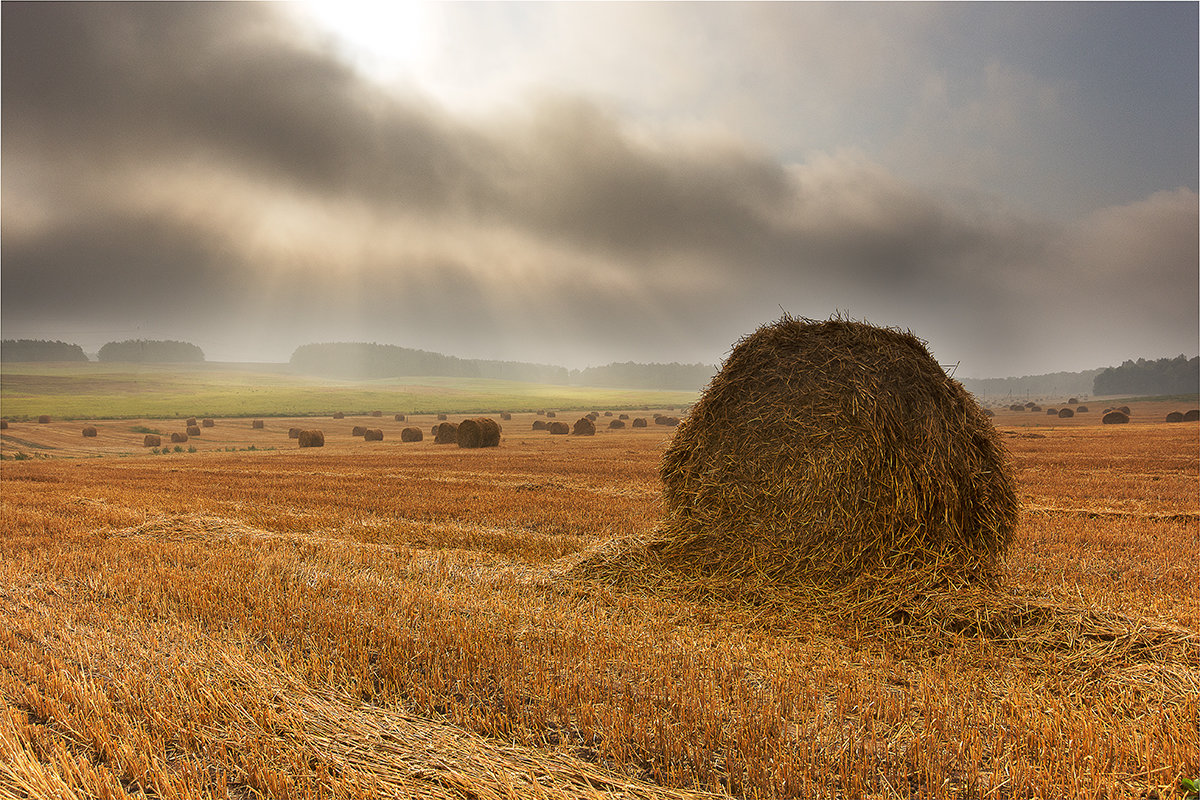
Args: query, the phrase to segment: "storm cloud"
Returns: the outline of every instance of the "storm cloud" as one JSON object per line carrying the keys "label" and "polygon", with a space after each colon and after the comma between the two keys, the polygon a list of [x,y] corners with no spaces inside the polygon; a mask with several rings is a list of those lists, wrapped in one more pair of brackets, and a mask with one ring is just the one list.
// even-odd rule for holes
{"label": "storm cloud", "polygon": [[3,128],[2,309],[5,335],[68,338],[95,349],[110,331],[138,331],[197,341],[213,359],[283,360],[301,343],[347,339],[388,342],[468,356],[550,361],[574,367],[620,360],[717,360],[734,339],[780,312],[824,317],[837,311],[911,329],[930,340],[943,360],[963,360],[977,376],[1087,367],[1196,348],[1197,202],[1193,174],[1136,200],[1065,219],[1043,216],[981,189],[919,183],[853,143],[788,159],[765,142],[711,126],[647,124],[610,99],[556,88],[531,90],[472,114],[412,87],[403,91],[368,79],[272,3],[3,4]]}

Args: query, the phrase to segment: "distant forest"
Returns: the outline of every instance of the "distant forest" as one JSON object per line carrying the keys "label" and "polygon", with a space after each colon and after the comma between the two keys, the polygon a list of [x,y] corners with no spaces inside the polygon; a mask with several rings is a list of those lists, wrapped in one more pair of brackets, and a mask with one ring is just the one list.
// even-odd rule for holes
{"label": "distant forest", "polygon": [[691,364],[671,363],[644,363],[622,362],[572,372],[570,378],[572,384],[580,385],[648,389],[668,389],[694,391],[702,390],[716,373],[717,367],[700,363]]}
{"label": "distant forest", "polygon": [[201,362],[205,360],[203,351],[196,345],[184,342],[168,340],[128,340],[119,342],[110,342],[102,346],[98,354],[98,360],[102,362],[131,362],[154,363]]}
{"label": "distant forest", "polygon": [[1186,358],[1183,354],[1173,358],[1165,358],[1149,361],[1142,359],[1125,361],[1118,367],[1111,367],[1103,370],[1094,378],[1094,395],[1127,395],[1131,394],[1150,395],[1192,394],[1200,392],[1200,357]]}
{"label": "distant forest", "polygon": [[427,351],[373,343],[343,343],[305,344],[295,350],[289,362],[293,370],[303,373],[349,379],[370,379],[409,376],[437,376],[497,379],[538,383],[567,384],[569,373],[565,367],[521,362],[464,359]]}
{"label": "distant forest", "polygon": [[19,339],[0,341],[0,361],[9,362],[51,362],[80,361],[85,362],[89,360],[80,346],[59,341]]}

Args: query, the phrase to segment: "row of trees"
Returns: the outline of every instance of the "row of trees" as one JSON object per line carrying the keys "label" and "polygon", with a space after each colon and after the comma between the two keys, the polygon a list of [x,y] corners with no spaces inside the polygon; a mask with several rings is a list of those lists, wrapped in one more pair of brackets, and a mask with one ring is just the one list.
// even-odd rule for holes
{"label": "row of trees", "polygon": [[[185,362],[201,362],[205,360],[204,352],[197,346],[186,342],[167,340],[127,340],[105,344],[98,353],[98,360],[104,362],[162,362],[166,363]],[[80,345],[65,343],[61,341],[19,339],[0,341],[0,360],[7,362],[85,362],[89,360]]]}
{"label": "row of trees", "polygon": [[569,371],[563,367],[522,362],[463,359],[438,353],[390,345],[340,342],[303,345],[295,350],[290,360],[293,370],[309,374],[350,379],[367,379],[409,376],[436,376],[498,379],[529,382],[566,384]]}
{"label": "row of trees", "polygon": [[1103,370],[1094,378],[1093,393],[1097,395],[1148,395],[1193,394],[1200,391],[1200,357],[1186,358],[1183,354],[1173,358],[1164,358],[1150,361],[1143,359],[1125,361],[1118,367],[1111,367]]}
{"label": "row of trees", "polygon": [[590,386],[604,386],[649,389],[667,389],[691,391],[703,389],[717,372],[716,366],[699,363],[692,364],[670,363],[647,363],[623,362],[571,372],[570,379],[572,384]]}
{"label": "row of trees", "polygon": [[18,339],[0,341],[0,362],[85,362],[89,360],[79,344],[69,344],[61,341]]}

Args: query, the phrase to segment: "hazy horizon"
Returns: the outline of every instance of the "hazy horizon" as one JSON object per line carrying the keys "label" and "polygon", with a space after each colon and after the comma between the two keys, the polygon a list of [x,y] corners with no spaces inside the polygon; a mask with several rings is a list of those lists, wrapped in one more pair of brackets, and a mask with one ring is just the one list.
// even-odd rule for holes
{"label": "hazy horizon", "polygon": [[784,313],[823,320],[835,314],[912,330],[963,378],[1016,377],[1116,366],[1128,359],[1194,356],[1200,339],[1199,5],[1182,3],[970,4],[782,3],[3,3],[0,327],[3,337],[69,340],[93,355],[105,342],[140,338],[192,341],[211,361],[285,363],[300,344],[371,341],[471,358],[547,363],[575,369],[625,361],[719,364],[736,340]]}

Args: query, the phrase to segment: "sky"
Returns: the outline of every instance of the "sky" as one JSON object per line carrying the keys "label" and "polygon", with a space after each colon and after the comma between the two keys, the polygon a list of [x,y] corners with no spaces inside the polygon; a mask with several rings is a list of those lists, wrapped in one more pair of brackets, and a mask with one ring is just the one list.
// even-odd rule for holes
{"label": "sky", "polygon": [[61,339],[94,353],[107,341],[141,338],[193,341],[213,361],[286,361],[299,344],[337,341],[374,341],[468,357],[541,362],[576,368],[622,361],[720,363],[736,340],[783,314],[819,319],[838,315],[913,331],[962,377],[1003,377],[1114,366],[1129,358],[1195,355],[1200,347],[1198,3],[564,3],[273,3],[17,3],[0,5],[0,327],[4,338]]}

